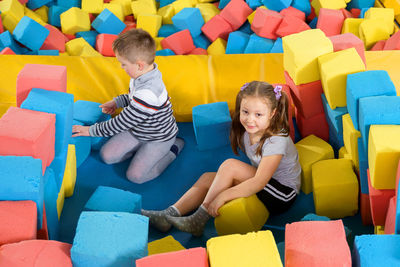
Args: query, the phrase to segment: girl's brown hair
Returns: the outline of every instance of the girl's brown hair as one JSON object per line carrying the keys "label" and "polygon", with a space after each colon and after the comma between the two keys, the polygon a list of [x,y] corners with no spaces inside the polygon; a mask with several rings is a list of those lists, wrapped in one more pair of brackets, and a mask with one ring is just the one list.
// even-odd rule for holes
{"label": "girl's brown hair", "polygon": [[290,130],[288,120],[288,98],[285,92],[280,92],[281,96],[278,97],[279,93],[275,93],[274,88],[272,85],[266,82],[257,81],[253,81],[248,84],[244,85],[241,90],[237,95],[235,108],[232,120],[230,135],[231,146],[235,154],[238,155],[238,148],[243,151],[245,151],[242,141],[242,137],[245,131],[245,130],[240,121],[240,108],[242,100],[247,97],[259,97],[265,99],[272,112],[275,110],[274,114],[267,129],[265,131],[259,142],[259,144],[256,150],[256,154],[261,156],[263,145],[266,139],[274,135],[279,135],[288,136]]}

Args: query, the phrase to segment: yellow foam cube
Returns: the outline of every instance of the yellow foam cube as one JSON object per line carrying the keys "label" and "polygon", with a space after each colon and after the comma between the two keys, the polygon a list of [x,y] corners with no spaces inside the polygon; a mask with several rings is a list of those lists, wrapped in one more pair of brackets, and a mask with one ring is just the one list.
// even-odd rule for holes
{"label": "yellow foam cube", "polygon": [[34,11],[42,20],[43,21],[47,23],[48,21],[48,12],[49,8],[48,7],[44,5],[45,6],[43,6],[39,8]]}
{"label": "yellow foam cube", "polygon": [[131,0],[113,0],[109,3],[113,4],[117,4],[121,5],[123,12],[124,16],[131,15],[132,13]]}
{"label": "yellow foam cube", "polygon": [[320,138],[314,135],[309,135],[301,140],[295,144],[299,157],[299,162],[301,166],[302,170],[301,175],[301,189],[305,194],[309,194],[312,190],[312,170],[311,168],[313,164],[321,160],[332,159],[334,158],[334,153],[333,149],[330,144],[326,142]]}
{"label": "yellow foam cube", "polygon": [[74,34],[77,32],[84,31],[88,31],[91,29],[91,25],[88,13],[76,7],[73,7],[68,10],[60,15],[60,20],[62,31],[63,33],[70,34]]}
{"label": "yellow foam cube", "polygon": [[221,55],[225,54],[227,42],[223,39],[222,38],[218,38],[208,46],[207,51],[208,55]]}
{"label": "yellow foam cube", "polygon": [[40,24],[40,25],[45,26],[47,23],[44,22],[39,15],[38,15],[34,12],[28,8],[25,7],[24,9],[25,15],[26,16],[32,19]]}
{"label": "yellow foam cube", "polygon": [[347,49],[324,55],[318,57],[318,61],[323,89],[328,103],[331,109],[335,109],[337,107],[346,107],[346,83],[347,75],[350,74],[365,71],[365,64],[354,47]]}
{"label": "yellow foam cube", "polygon": [[65,198],[65,185],[63,181],[59,192],[58,195],[56,203],[57,209],[58,218],[59,220],[63,209]]}
{"label": "yellow foam cube", "polygon": [[103,0],[82,0],[81,3],[82,10],[83,10],[89,13],[98,14],[103,10]]}
{"label": "yellow foam cube", "polygon": [[351,119],[350,114],[346,113],[348,114],[346,114],[342,116],[343,129],[343,135],[344,145],[347,151],[351,157],[351,159],[357,171],[358,169],[359,171],[359,166],[358,147],[358,143],[357,139],[361,137],[361,135],[360,131],[356,130]]}
{"label": "yellow foam cube", "polygon": [[73,144],[68,144],[68,149],[64,174],[63,184],[64,182],[65,184],[64,188],[65,192],[65,197],[70,197],[73,195],[76,181],[77,170],[76,161],[76,154],[75,145]]}
{"label": "yellow foam cube", "polygon": [[[251,25],[254,18],[256,10],[254,10],[247,18],[248,21]],[[260,6],[260,7],[257,8],[269,9],[268,8],[264,6]]]}
{"label": "yellow foam cube", "polygon": [[390,35],[393,33],[394,29],[394,18],[395,14],[394,13],[394,9],[390,8],[381,8],[371,7],[365,12],[364,17],[366,19],[376,19],[381,21],[381,24],[385,24],[387,28],[387,30]]}
{"label": "yellow foam cube", "polygon": [[320,80],[320,75],[317,58],[322,55],[333,52],[333,46],[331,42],[320,29],[311,29],[299,33],[286,36],[282,38],[284,68],[289,74],[296,85],[307,83]]}
{"label": "yellow foam cube", "polygon": [[208,22],[211,18],[220,13],[220,11],[214,4],[208,3],[200,3],[195,6],[195,7],[199,9],[203,18],[205,22]]}
{"label": "yellow foam cube", "polygon": [[312,166],[312,177],[313,195],[316,214],[329,217],[330,218],[342,218],[348,216],[352,216],[356,214],[358,210],[358,195],[359,189],[357,177],[353,170],[352,163],[350,159],[330,159],[317,162]]}
{"label": "yellow foam cube", "polygon": [[344,146],[340,148],[338,152],[338,158],[340,159],[344,158],[342,159],[350,159],[351,161],[351,156],[347,151],[345,147]]}
{"label": "yellow foam cube", "polygon": [[400,125],[371,125],[369,133],[368,150],[368,159],[371,183],[374,188],[379,189],[392,189],[396,188],[395,182],[396,180],[396,172],[400,157]]}
{"label": "yellow foam cube", "polygon": [[360,24],[365,20],[362,18],[349,18],[345,19],[343,24],[341,33],[343,34],[346,33],[351,33],[360,38],[359,29]]}
{"label": "yellow foam cube", "polygon": [[148,14],[139,14],[136,23],[137,23],[136,28],[139,28],[144,30],[148,32],[153,38],[157,36],[160,28],[162,24],[162,17],[158,15]]}
{"label": "yellow foam cube", "polygon": [[271,231],[267,230],[268,231],[251,232],[244,235],[236,234],[217,237],[212,238],[207,241],[206,245],[209,258],[210,266],[223,267],[241,267],[248,266],[279,267],[283,267],[279,254],[274,238]]}
{"label": "yellow foam cube", "polygon": [[168,5],[159,9],[157,13],[159,15],[162,17],[162,24],[173,24],[172,19],[172,18],[175,14],[175,11],[172,5]]}
{"label": "yellow foam cube", "polygon": [[0,8],[2,21],[4,28],[12,33],[18,23],[22,18],[24,15],[24,6],[17,0],[2,0],[4,1],[0,1]]}
{"label": "yellow foam cube", "polygon": [[102,57],[102,55],[91,46],[89,45],[90,46],[84,45],[86,46],[83,46],[81,51],[80,52],[79,56],[84,57]]}
{"label": "yellow foam cube", "polygon": [[311,3],[312,7],[314,7],[315,13],[318,17],[320,8],[334,9],[338,10],[339,9],[346,8],[347,5],[345,0],[312,0]]}
{"label": "yellow foam cube", "polygon": [[394,15],[396,16],[400,14],[400,4],[399,0],[384,0],[386,1],[381,1],[387,9],[388,8],[392,8],[394,11]]}
{"label": "yellow foam cube", "polygon": [[269,213],[264,204],[260,201],[256,195],[254,195],[244,198],[244,197],[233,200],[223,205],[219,210],[220,215],[215,218],[214,222],[217,233],[220,235],[236,234],[238,233],[243,234],[254,231],[257,231],[261,229],[269,217]]}
{"label": "yellow foam cube", "polygon": [[183,8],[187,8],[194,7],[197,3],[196,1],[190,0],[176,0],[178,1],[174,1],[171,5],[173,6],[175,13],[176,14],[180,12]]}
{"label": "yellow foam cube", "polygon": [[390,36],[385,23],[382,23],[382,21],[377,19],[366,19],[360,24],[359,29],[359,35],[361,40],[363,41],[366,48],[368,50],[377,42],[381,40],[387,40]]}
{"label": "yellow foam cube", "polygon": [[157,254],[171,252],[175,251],[184,250],[185,248],[176,240],[170,235],[169,235],[165,237],[148,243],[148,255],[152,255]]}
{"label": "yellow foam cube", "polygon": [[90,51],[90,47],[93,51],[94,49],[84,38],[80,37],[81,38],[76,38],[69,41],[65,44],[66,52],[68,52],[69,55],[74,56],[80,56],[84,47],[88,47],[87,48],[85,53],[89,53],[87,52]]}
{"label": "yellow foam cube", "polygon": [[385,234],[384,227],[385,226],[379,225],[377,226],[375,226],[374,229],[374,234],[379,235]]}
{"label": "yellow foam cube", "polygon": [[122,21],[126,20],[125,19],[125,18],[122,6],[120,4],[116,4],[106,3],[103,6],[103,10],[106,9],[107,9],[120,19]]}
{"label": "yellow foam cube", "polygon": [[155,0],[135,0],[137,1],[133,1],[131,4],[132,11],[135,19],[137,19],[138,15],[141,14],[157,14],[157,10]]}
{"label": "yellow foam cube", "polygon": [[154,38],[156,45],[156,51],[162,50],[163,48],[161,45],[161,41],[165,38],[163,37],[156,37]]}

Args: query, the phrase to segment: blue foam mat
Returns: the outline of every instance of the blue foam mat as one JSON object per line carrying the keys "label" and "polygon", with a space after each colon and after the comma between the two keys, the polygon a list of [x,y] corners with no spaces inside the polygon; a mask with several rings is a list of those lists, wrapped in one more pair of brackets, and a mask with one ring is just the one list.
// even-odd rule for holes
{"label": "blue foam mat", "polygon": [[[217,149],[202,151],[197,150],[192,123],[179,123],[179,136],[185,138],[185,147],[176,160],[157,178],[152,181],[140,185],[129,182],[124,176],[130,160],[114,165],[105,165],[99,157],[98,151],[94,151],[78,169],[74,195],[66,199],[60,221],[60,227],[59,240],[68,243],[72,243],[75,234],[75,230],[79,216],[91,195],[99,185],[108,186],[130,191],[142,195],[142,204],[144,209],[163,209],[174,203],[187,189],[191,187],[201,174],[208,171],[216,171],[221,163],[227,158],[236,157],[248,162],[247,158],[242,155],[238,157],[234,155],[229,145]],[[300,193],[293,207],[287,212],[280,215],[270,216],[264,229],[272,230],[277,243],[284,240],[284,227],[286,223],[298,221],[307,214],[314,212],[314,207],[312,194],[307,195]],[[213,222],[211,219],[207,224],[203,237],[197,237],[172,229],[166,233],[161,233],[151,227],[149,233],[149,242],[170,235],[180,242],[184,247],[188,248],[201,246],[205,247],[208,239],[217,235]],[[344,224],[351,229],[354,236],[366,233],[373,233],[373,226],[362,226],[361,218],[358,213],[356,216],[344,218]]]}

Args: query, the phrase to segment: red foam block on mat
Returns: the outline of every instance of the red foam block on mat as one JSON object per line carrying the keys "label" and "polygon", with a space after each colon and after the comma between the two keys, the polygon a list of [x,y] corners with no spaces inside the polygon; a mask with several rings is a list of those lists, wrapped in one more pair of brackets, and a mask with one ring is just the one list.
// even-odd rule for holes
{"label": "red foam block on mat", "polygon": [[344,227],[341,220],[337,220],[333,221],[304,221],[287,224],[285,232],[285,266],[288,267],[311,266],[317,266],[332,267],[336,266],[351,267],[352,265],[350,249],[347,243]]}
{"label": "red foam block on mat", "polygon": [[305,21],[306,15],[305,17],[305,13],[300,10],[297,9],[291,6],[290,6],[287,8],[283,9],[279,12],[281,15],[285,17],[286,16],[296,17],[302,20],[303,21]]}
{"label": "red foam block on mat", "polygon": [[257,8],[251,25],[251,28],[258,36],[270,39],[277,39],[276,31],[282,21],[283,17],[282,15],[275,11],[261,8]]}
{"label": "red foam block on mat", "polygon": [[395,229],[396,211],[396,198],[394,195],[389,201],[389,203],[385,221],[384,228],[384,233],[387,234],[393,234],[395,233]]}
{"label": "red foam block on mat", "polygon": [[126,21],[124,22],[126,26],[124,29],[121,33],[123,33],[132,29],[136,28],[136,23],[132,21]]}
{"label": "red foam block on mat", "polygon": [[0,19],[0,33],[3,33],[4,31],[4,27],[3,26],[1,16]]}
{"label": "red foam block on mat", "polygon": [[49,238],[47,222],[46,212],[45,203],[43,203],[43,214],[42,218],[43,223],[42,224],[42,228],[37,231],[37,239],[48,240],[49,240]]}
{"label": "red foam block on mat", "polygon": [[43,174],[54,158],[55,130],[55,114],[29,110],[14,107],[10,107],[4,115],[0,119],[0,155],[5,156],[13,155],[16,156],[31,156],[34,158],[42,160],[42,170]]}
{"label": "red foam block on mat", "polygon": [[224,18],[219,15],[216,15],[213,17],[202,26],[201,30],[206,37],[212,42],[219,38],[226,40],[228,39],[228,35],[233,31],[232,27],[229,22],[227,22]]}
{"label": "red foam block on mat", "polygon": [[341,9],[342,12],[345,19],[350,18],[354,18],[354,15],[350,12],[347,10],[343,8],[344,9]]}
{"label": "red foam block on mat", "polygon": [[67,86],[67,71],[66,66],[54,65],[32,64],[26,64],[22,70],[18,74],[16,83],[17,89],[17,106],[20,107],[21,103],[25,100],[29,93],[32,88],[39,88],[49,90],[62,92],[66,92]]}
{"label": "red foam block on mat", "polygon": [[309,25],[302,20],[296,17],[292,16],[285,16],[282,20],[276,31],[276,34],[281,37],[283,37],[292,34],[301,32],[310,29]]}
{"label": "red foam block on mat", "polygon": [[48,240],[29,240],[17,243],[9,244],[0,247],[0,267],[26,267],[30,266],[51,267],[57,266],[58,267],[72,267],[70,255],[71,244]]}
{"label": "red foam block on mat", "polygon": [[32,201],[0,201],[0,246],[5,244],[18,242],[26,240],[36,239],[37,235],[37,210],[36,203]]}
{"label": "red foam block on mat", "polygon": [[320,10],[316,27],[324,32],[327,37],[340,34],[343,24],[345,18],[342,11],[340,10],[329,9],[325,8],[321,8]]}
{"label": "red foam block on mat", "polygon": [[325,112],[318,114],[308,118],[304,118],[299,112],[296,112],[296,122],[298,126],[300,133],[303,138],[309,135],[313,134],[318,137],[326,141],[327,143],[329,140],[329,128],[328,124],[326,120]]}
{"label": "red foam block on mat", "polygon": [[49,30],[49,34],[45,40],[41,48],[43,50],[57,50],[62,53],[66,52],[65,51],[65,42],[66,42],[64,34],[58,29],[55,27],[48,24],[44,26],[44,27]]}
{"label": "red foam block on mat", "polygon": [[363,225],[371,225],[372,223],[371,211],[370,204],[369,195],[367,194],[360,193],[360,212]]}
{"label": "red foam block on mat", "polygon": [[118,36],[119,35],[109,34],[98,34],[96,38],[96,50],[102,54],[104,56],[105,56],[116,57],[112,48],[112,44],[114,41]]}
{"label": "red foam block on mat", "polygon": [[199,247],[198,248],[194,248],[172,252],[151,255],[140,259],[136,260],[136,267],[157,267],[161,266],[166,267],[209,267],[207,253],[205,248]]}
{"label": "red foam block on mat", "polygon": [[3,49],[0,53],[0,55],[15,55],[15,53],[11,48],[7,47]]}
{"label": "red foam block on mat", "polygon": [[208,55],[208,54],[207,50],[206,50],[202,48],[196,48],[189,53],[189,54],[194,55]]}
{"label": "red foam block on mat", "polygon": [[346,34],[342,34],[331,36],[329,38],[333,45],[334,52],[344,50],[349,48],[354,47],[366,66],[365,51],[365,49],[363,41],[352,33],[344,33]]}
{"label": "red foam block on mat", "polygon": [[234,31],[235,31],[240,28],[247,19],[247,18],[253,11],[247,4],[245,1],[230,1],[223,9],[220,13],[219,15],[229,23]]}
{"label": "red foam block on mat", "polygon": [[161,44],[164,49],[170,49],[177,55],[182,55],[190,53],[195,47],[192,37],[189,30],[185,28],[185,30],[180,31],[168,36],[161,41]]}
{"label": "red foam block on mat", "polygon": [[383,50],[400,50],[400,33],[398,30],[396,33],[392,35],[389,39],[387,39],[383,48]]}
{"label": "red foam block on mat", "polygon": [[376,43],[375,44],[370,50],[371,51],[379,51],[383,50],[386,42],[386,40],[381,40]]}

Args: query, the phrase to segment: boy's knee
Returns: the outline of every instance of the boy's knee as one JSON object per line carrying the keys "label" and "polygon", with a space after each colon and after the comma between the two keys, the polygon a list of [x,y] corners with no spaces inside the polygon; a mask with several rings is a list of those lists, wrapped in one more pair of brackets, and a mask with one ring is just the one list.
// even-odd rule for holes
{"label": "boy's knee", "polygon": [[126,174],[127,179],[134,183],[139,184],[141,184],[150,180],[154,179],[156,177],[150,177],[144,173],[142,173],[138,171],[130,171],[128,170]]}
{"label": "boy's knee", "polygon": [[104,163],[109,164],[113,164],[117,162],[115,158],[112,154],[113,153],[107,153],[103,151],[105,150],[100,150],[100,156]]}

